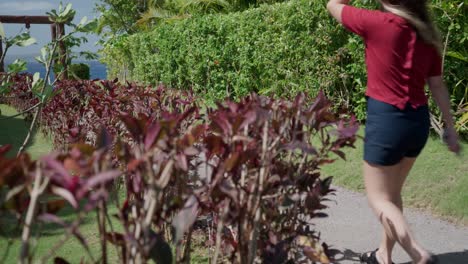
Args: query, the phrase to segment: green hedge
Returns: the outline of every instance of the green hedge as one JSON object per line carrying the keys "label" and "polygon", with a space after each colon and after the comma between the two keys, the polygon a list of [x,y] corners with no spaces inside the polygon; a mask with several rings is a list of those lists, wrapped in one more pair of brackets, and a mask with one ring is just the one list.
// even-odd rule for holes
{"label": "green hedge", "polygon": [[69,72],[68,74],[70,79],[85,80],[89,80],[90,78],[90,66],[84,63],[79,63],[77,64],[71,64],[69,67]]}
{"label": "green hedge", "polygon": [[[163,24],[149,32],[115,38],[107,43],[102,52],[104,61],[109,67],[109,76],[129,79],[151,84],[163,83],[169,86],[180,88],[191,88],[206,95],[208,99],[219,99],[227,96],[237,98],[251,92],[280,96],[292,96],[303,90],[314,95],[319,89],[324,89],[337,105],[343,104],[351,107],[360,119],[364,117],[365,100],[363,96],[366,80],[363,45],[358,37],[348,33],[330,17],[325,7],[327,0],[293,0],[288,2],[264,6],[238,13],[202,16]],[[452,51],[445,61],[445,72],[448,85],[454,94],[453,99],[454,105],[464,100],[468,101],[467,89],[466,62],[459,58],[467,55],[468,38],[466,8],[461,1],[438,1],[432,0],[438,24],[445,37],[449,31],[448,50]]]}
{"label": "green hedge", "polygon": [[126,66],[131,79],[153,84],[159,82],[175,87],[191,88],[209,95],[214,98],[229,96],[236,98],[252,91],[278,95],[295,94],[299,91],[316,91],[320,88],[327,88],[339,83],[340,68],[335,66],[342,56],[336,53],[337,49],[345,44],[347,40],[346,34],[336,23],[332,21],[325,10],[323,1],[299,1],[270,5],[266,5],[240,13],[233,13],[225,15],[212,15],[197,17],[176,22],[163,24],[151,32],[121,38],[109,44],[104,50],[105,60],[110,66],[110,76],[118,76],[122,71],[122,61],[130,62]]}

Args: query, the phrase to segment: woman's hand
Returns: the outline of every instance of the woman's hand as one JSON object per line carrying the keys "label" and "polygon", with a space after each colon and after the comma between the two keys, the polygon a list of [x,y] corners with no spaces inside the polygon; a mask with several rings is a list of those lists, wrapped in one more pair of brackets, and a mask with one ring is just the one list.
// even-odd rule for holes
{"label": "woman's hand", "polygon": [[459,154],[461,149],[459,142],[457,133],[453,127],[451,127],[444,130],[443,137],[444,142],[446,143],[450,151],[455,152],[453,153]]}
{"label": "woman's hand", "polygon": [[441,111],[445,124],[447,128],[444,130],[443,137],[444,142],[446,143],[450,151],[459,154],[461,149],[458,139],[457,133],[454,127],[454,120],[450,108],[450,103],[449,94],[447,89],[443,81],[442,76],[436,76],[428,78],[428,85],[434,99],[436,103],[439,107]]}

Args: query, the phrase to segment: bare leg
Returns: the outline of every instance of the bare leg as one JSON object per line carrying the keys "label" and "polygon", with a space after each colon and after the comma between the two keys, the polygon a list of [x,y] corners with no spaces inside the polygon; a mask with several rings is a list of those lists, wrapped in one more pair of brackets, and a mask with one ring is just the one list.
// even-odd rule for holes
{"label": "bare leg", "polygon": [[[401,192],[405,181],[416,159],[414,158],[405,158],[398,164],[399,168],[399,176],[395,179],[394,183],[395,183],[394,193],[391,193],[391,200],[403,213],[403,204],[401,196]],[[392,263],[392,253],[396,240],[392,239],[392,237],[385,232],[385,229],[383,229],[382,234],[382,239],[377,253],[377,257],[382,264]]]}
{"label": "bare leg", "polygon": [[[364,162],[364,179],[369,203],[374,212],[383,226],[389,243],[387,247],[391,245],[392,241],[397,241],[410,256],[415,263],[419,264],[423,264],[430,258],[430,254],[415,240],[398,204],[399,202],[401,207],[401,198],[395,198],[401,196],[401,187],[407,175],[403,175],[403,163],[408,167],[410,161],[403,161],[398,164],[393,166],[382,166],[374,165]],[[387,263],[386,259],[381,259],[380,262]],[[386,249],[388,254],[389,249]]]}

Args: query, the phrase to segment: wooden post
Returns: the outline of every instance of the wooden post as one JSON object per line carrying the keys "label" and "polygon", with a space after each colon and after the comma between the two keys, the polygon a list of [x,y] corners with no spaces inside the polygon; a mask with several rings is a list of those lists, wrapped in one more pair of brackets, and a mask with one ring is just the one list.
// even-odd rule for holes
{"label": "wooden post", "polygon": [[[51,24],[50,26],[51,32],[51,36],[52,42],[58,41],[57,40],[57,25],[55,24]],[[58,63],[60,61],[57,59],[56,58],[53,62],[54,65]]]}
{"label": "wooden post", "polygon": [[[63,67],[63,70],[62,79],[66,79],[68,78],[68,74],[67,57],[65,44],[61,39],[59,42],[59,58],[60,62]],[[58,38],[62,38],[65,34],[65,28],[64,24],[58,24],[57,33]]]}
{"label": "wooden post", "polygon": [[49,18],[48,16],[17,16],[1,15],[0,18],[0,22],[4,23],[25,24],[50,24],[52,23]]}
{"label": "wooden post", "polygon": [[[65,28],[64,24],[54,24],[54,22],[50,20],[49,16],[20,16],[0,15],[0,22],[3,23],[21,24],[25,24],[26,28],[29,29],[32,24],[51,24],[51,34],[52,40],[56,40],[61,37],[65,35]],[[64,74],[62,78],[66,79],[68,76],[67,72],[68,68],[67,61],[67,57],[65,44],[62,40],[59,44],[58,50],[59,54],[59,58],[53,63],[57,63],[59,62],[63,65],[64,69]],[[0,72],[4,72],[4,66],[2,62],[0,62]],[[3,48],[0,39],[0,55]]]}
{"label": "wooden post", "polygon": [[51,37],[52,41],[56,41],[57,37],[57,26],[56,24],[52,24],[50,25],[51,31]]}
{"label": "wooden post", "polygon": [[[0,61],[0,72],[5,72],[4,65],[4,61]],[[1,37],[0,39],[0,57],[2,56],[3,52],[3,45]]]}

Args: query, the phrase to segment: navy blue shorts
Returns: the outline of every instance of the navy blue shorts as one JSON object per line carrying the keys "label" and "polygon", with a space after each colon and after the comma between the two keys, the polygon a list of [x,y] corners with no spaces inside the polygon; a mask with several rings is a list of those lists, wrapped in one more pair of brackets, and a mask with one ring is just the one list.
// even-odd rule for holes
{"label": "navy blue shorts", "polygon": [[392,105],[373,99],[369,97],[367,101],[367,118],[365,131],[364,156],[364,160],[371,164],[386,166],[394,165],[401,161],[404,157],[417,157],[424,147],[427,141],[429,134],[430,121],[429,116],[429,111],[427,106],[422,106],[415,109],[408,104],[403,111]]}

